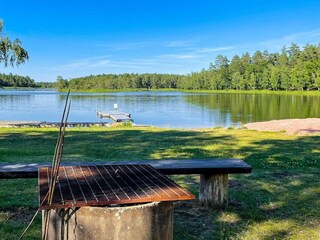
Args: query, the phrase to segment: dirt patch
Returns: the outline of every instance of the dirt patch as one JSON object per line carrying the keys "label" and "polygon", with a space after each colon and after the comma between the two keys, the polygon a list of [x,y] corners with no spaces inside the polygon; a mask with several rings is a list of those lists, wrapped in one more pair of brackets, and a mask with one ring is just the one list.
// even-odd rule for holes
{"label": "dirt patch", "polygon": [[230,180],[230,178],[228,182],[229,188],[242,189],[246,188],[245,187],[245,185],[240,181],[234,180]]}
{"label": "dirt patch", "polygon": [[[187,231],[189,236],[198,236],[198,239],[207,239],[202,237],[212,232],[213,221],[212,214],[213,211],[206,208],[202,206],[196,201],[184,201],[176,205],[174,211],[175,226],[174,231],[175,231],[175,235],[182,239],[180,235],[182,233],[179,231]],[[191,238],[194,239],[196,238]]]}
{"label": "dirt patch", "polygon": [[27,207],[15,207],[13,208],[5,209],[0,212],[1,213],[2,213],[6,216],[6,220],[17,221],[27,222],[30,221],[30,220],[35,213],[36,211],[36,209]]}
{"label": "dirt patch", "polygon": [[244,125],[244,128],[245,127],[252,130],[263,131],[270,131],[275,132],[280,131],[284,131],[289,135],[297,134],[301,135],[314,134],[320,134],[320,118],[309,118],[305,119],[295,119],[275,120],[263,122],[249,123]]}

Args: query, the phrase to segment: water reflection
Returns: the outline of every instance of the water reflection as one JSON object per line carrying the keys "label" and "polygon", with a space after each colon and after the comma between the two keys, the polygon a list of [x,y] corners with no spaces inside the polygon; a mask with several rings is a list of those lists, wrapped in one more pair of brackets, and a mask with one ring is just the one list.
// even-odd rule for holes
{"label": "water reflection", "polygon": [[[97,121],[96,111],[103,111],[112,110],[114,103],[117,103],[120,111],[131,113],[136,123],[141,124],[146,124],[164,127],[173,127],[192,128],[221,126],[225,127],[232,126],[238,126],[243,123],[276,119],[295,118],[319,117],[320,111],[318,107],[320,99],[320,96],[294,96],[276,95],[232,94],[195,94],[175,92],[125,92],[121,93],[72,93],[70,97],[72,102],[70,117],[70,121],[85,122]],[[66,94],[55,91],[18,91],[0,90],[0,112],[1,120],[23,120],[46,121],[59,121],[61,116]]]}
{"label": "water reflection", "polygon": [[304,118],[319,117],[320,113],[319,104],[320,100],[320,96],[296,96],[284,95],[262,94],[210,94],[206,95],[198,95],[186,96],[186,101],[190,103],[190,104],[199,105],[205,110],[210,111],[214,111],[218,110],[222,116],[225,115],[222,119],[227,117],[225,116],[230,116],[231,121],[235,124],[271,120],[293,118]]}

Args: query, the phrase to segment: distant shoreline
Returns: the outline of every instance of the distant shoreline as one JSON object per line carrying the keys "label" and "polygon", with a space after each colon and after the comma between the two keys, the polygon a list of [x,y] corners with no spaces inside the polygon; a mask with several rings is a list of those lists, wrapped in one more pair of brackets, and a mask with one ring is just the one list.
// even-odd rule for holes
{"label": "distant shoreline", "polygon": [[[304,91],[299,91],[295,90],[289,91],[283,91],[261,90],[193,90],[177,89],[171,88],[149,89],[139,88],[137,89],[71,89],[71,92],[82,93],[105,93],[128,92],[172,92],[195,93],[200,93],[211,94],[215,93],[220,94],[267,94],[278,95],[309,96],[320,96],[320,90]],[[70,89],[65,89],[33,87],[0,87],[0,89],[5,90],[55,90],[61,92],[66,92]]]}
{"label": "distant shoreline", "polygon": [[[316,96],[320,96],[320,91],[316,90],[310,91],[283,91],[261,90],[196,90],[174,89],[173,88],[167,89],[145,89],[141,88],[139,89],[80,89],[74,90],[76,89],[71,89],[71,92],[75,92],[96,93],[103,93],[124,92],[174,92],[195,93],[204,93],[211,94],[209,93],[228,94],[264,94],[283,95]],[[58,90],[58,91],[62,92],[66,92],[69,90],[67,89]]]}

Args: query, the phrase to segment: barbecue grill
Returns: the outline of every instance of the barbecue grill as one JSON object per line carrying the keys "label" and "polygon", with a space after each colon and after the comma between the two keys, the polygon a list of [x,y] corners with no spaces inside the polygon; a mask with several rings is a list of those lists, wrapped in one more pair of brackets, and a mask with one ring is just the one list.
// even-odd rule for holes
{"label": "barbecue grill", "polygon": [[51,205],[48,205],[46,199],[49,188],[51,177],[51,167],[44,167],[40,168],[39,173],[40,197],[40,203],[44,203],[40,207],[41,210],[50,209],[91,206],[104,206],[118,204],[122,204],[143,203],[157,201],[167,201],[190,200],[196,197],[181,187],[149,165],[99,165],[95,166],[60,166],[57,182],[55,188]]}

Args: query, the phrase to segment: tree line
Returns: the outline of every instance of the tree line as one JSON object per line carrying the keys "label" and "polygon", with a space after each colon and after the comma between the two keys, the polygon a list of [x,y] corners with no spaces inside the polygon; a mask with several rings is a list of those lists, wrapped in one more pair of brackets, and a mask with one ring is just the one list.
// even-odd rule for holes
{"label": "tree line", "polygon": [[185,78],[185,76],[173,74],[151,74],[147,73],[143,74],[126,73],[124,74],[110,74],[92,75],[84,77],[76,78],[69,80],[64,79],[60,76],[57,77],[57,89],[64,89],[69,88],[77,90],[84,89],[82,90],[99,89],[153,89],[170,88],[177,89],[180,81]]}
{"label": "tree line", "polygon": [[293,43],[288,47],[283,47],[280,53],[276,52],[272,53],[257,51],[251,56],[248,52],[241,56],[235,55],[230,61],[226,56],[218,55],[214,63],[210,64],[209,69],[200,71],[201,72],[193,73],[186,79],[184,86],[180,86],[185,89],[203,89],[226,90],[230,89],[239,90],[314,90],[320,90],[320,44],[316,45],[312,45],[308,44],[301,49],[298,45]]}
{"label": "tree line", "polygon": [[10,74],[6,74],[0,73],[0,87],[39,87],[39,84],[37,83],[32,79],[28,76],[23,76]]}
{"label": "tree line", "polygon": [[34,82],[36,81],[28,76],[25,76],[15,75],[11,73],[9,74],[0,73],[0,88],[7,87],[22,87],[41,88],[56,88],[56,82]]}
{"label": "tree line", "polygon": [[69,88],[77,90],[82,89],[120,89],[131,88],[156,89],[167,88],[193,90],[320,90],[320,44],[316,45],[308,44],[301,48],[297,44],[293,43],[288,47],[283,47],[280,53],[270,53],[267,51],[256,51],[252,56],[247,52],[240,56],[235,54],[230,61],[226,56],[218,55],[213,63],[206,69],[186,75],[164,74],[110,74],[94,75],[66,80],[61,77],[57,78],[57,87],[60,89]]}

